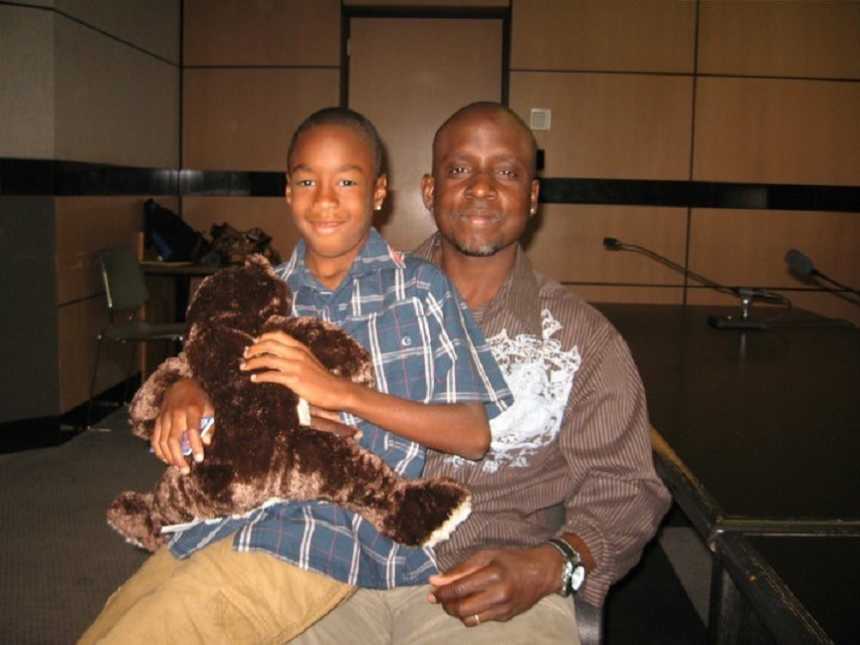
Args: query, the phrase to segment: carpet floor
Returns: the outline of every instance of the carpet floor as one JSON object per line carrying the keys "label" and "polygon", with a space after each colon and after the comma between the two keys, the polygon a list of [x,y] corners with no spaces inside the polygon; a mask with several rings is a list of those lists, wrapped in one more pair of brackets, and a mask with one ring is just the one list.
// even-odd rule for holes
{"label": "carpet floor", "polygon": [[[149,488],[162,472],[162,465],[149,454],[146,444],[130,435],[123,410],[118,410],[102,421],[98,429],[87,431],[60,445],[0,455],[0,523],[4,542],[0,555],[0,642],[18,645],[63,645],[73,643],[98,613],[108,596],[143,562],[147,554],[125,543],[105,522],[105,508],[121,490]],[[606,604],[606,645],[695,644],[705,642],[705,627],[658,541],[647,548],[639,565],[611,591]]]}

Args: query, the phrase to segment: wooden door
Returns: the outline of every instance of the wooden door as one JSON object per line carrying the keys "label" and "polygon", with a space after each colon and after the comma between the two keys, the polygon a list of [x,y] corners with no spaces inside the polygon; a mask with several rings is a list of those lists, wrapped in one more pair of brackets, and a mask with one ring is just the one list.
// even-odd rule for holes
{"label": "wooden door", "polygon": [[502,97],[502,80],[503,22],[501,18],[418,18],[352,17],[350,21],[348,106],[371,118],[386,144],[391,192],[377,224],[386,239],[396,248],[410,250],[435,231],[435,224],[421,201],[420,180],[423,174],[430,171],[432,138],[439,125],[458,108],[471,102],[482,100],[500,101]]}

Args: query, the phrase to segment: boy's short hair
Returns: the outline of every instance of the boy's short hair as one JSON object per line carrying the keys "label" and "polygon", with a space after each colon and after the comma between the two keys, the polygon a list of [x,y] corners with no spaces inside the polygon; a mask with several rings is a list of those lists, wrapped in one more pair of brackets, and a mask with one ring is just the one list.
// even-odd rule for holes
{"label": "boy's short hair", "polygon": [[290,141],[287,154],[287,171],[289,175],[289,163],[298,140],[304,133],[317,126],[328,125],[333,125],[349,127],[357,131],[367,139],[370,145],[374,163],[374,172],[377,177],[383,173],[384,159],[384,150],[382,140],[372,122],[363,115],[353,110],[343,107],[327,107],[313,113],[302,121],[294,133]]}

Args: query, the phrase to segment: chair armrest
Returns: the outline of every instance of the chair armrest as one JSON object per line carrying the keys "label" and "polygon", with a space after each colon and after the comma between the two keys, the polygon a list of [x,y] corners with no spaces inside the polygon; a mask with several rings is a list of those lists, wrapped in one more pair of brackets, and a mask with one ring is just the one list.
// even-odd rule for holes
{"label": "chair armrest", "polygon": [[603,612],[601,608],[591,605],[580,599],[574,597],[575,613],[580,639],[582,645],[601,645],[603,637]]}

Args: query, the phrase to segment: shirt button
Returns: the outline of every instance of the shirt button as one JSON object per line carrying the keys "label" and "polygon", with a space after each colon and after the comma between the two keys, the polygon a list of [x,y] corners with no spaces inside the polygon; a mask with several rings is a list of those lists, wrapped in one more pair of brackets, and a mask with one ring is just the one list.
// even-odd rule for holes
{"label": "shirt button", "polygon": [[411,338],[408,336],[404,336],[401,341],[402,346],[407,347],[411,345]]}

